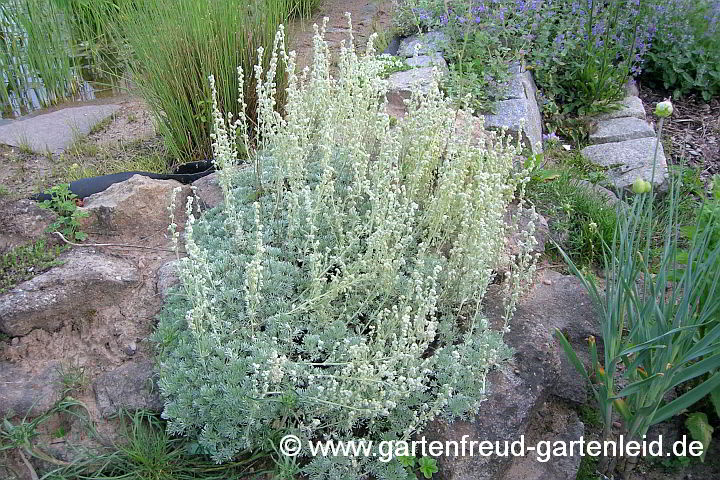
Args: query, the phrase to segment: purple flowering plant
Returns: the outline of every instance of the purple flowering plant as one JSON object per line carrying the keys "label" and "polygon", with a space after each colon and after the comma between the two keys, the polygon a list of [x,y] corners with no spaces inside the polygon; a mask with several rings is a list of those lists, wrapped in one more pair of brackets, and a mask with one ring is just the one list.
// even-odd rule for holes
{"label": "purple flowering plant", "polygon": [[[499,60],[508,61],[521,57],[535,72],[536,80],[551,102],[559,105],[562,113],[591,113],[608,109],[615,101],[622,98],[624,82],[633,69],[638,72],[642,58],[650,44],[651,34],[640,22],[640,0],[498,0],[404,0],[397,4],[397,26],[405,33],[441,29],[450,34],[450,48],[455,48],[450,56],[459,73],[467,75],[481,70],[483,74],[505,72],[505,68],[498,68]],[[491,63],[489,59],[496,60],[493,68],[482,67]],[[496,83],[503,84],[501,77]]]}
{"label": "purple flowering plant", "polygon": [[444,54],[451,64],[451,73],[446,83],[446,91],[460,97],[470,94],[478,108],[486,108],[501,95],[508,76],[506,64],[520,58],[534,72],[536,82],[544,94],[543,110],[550,122],[558,125],[569,118],[611,110],[625,94],[624,85],[628,78],[642,75],[643,79],[674,91],[676,96],[697,90],[707,99],[720,92],[720,33],[717,28],[720,17],[720,0],[396,0],[396,27],[405,34],[441,29],[449,37]]}
{"label": "purple flowering plant", "polygon": [[642,78],[650,85],[668,90],[675,98],[691,93],[698,93],[707,101],[720,94],[720,0],[699,1],[693,0],[674,0],[655,4],[652,8],[651,22],[657,26],[653,44],[646,56]]}

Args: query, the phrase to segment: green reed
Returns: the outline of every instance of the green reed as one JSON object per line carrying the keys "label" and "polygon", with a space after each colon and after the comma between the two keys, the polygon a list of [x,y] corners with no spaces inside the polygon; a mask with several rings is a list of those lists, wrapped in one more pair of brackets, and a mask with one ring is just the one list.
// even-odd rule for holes
{"label": "green reed", "polygon": [[[279,0],[253,1],[227,0],[209,1],[187,0],[138,0],[123,9],[121,23],[128,47],[129,63],[132,80],[148,103],[156,118],[160,133],[164,136],[171,155],[178,161],[211,157],[210,120],[211,105],[208,75],[214,75],[217,81],[219,107],[221,111],[239,111],[237,67],[241,65],[245,73],[244,92],[248,115],[253,116],[256,102],[253,69],[259,47],[264,47],[264,63],[268,62],[277,26],[295,16],[308,14],[316,0]],[[282,88],[282,74],[278,74],[278,89]]]}

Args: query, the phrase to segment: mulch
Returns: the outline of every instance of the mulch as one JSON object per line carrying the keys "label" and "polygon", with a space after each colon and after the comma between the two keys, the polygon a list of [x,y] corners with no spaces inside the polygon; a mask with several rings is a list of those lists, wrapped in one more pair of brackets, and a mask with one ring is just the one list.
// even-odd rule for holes
{"label": "mulch", "polygon": [[[699,168],[701,177],[705,182],[709,181],[713,174],[720,174],[720,98],[714,98],[709,102],[704,101],[701,97],[689,96],[680,99],[672,100],[674,111],[670,121],[665,124],[663,132],[669,152],[670,162],[674,164],[682,164],[686,162],[689,166]],[[644,86],[640,86],[640,97],[644,103],[648,120],[654,118],[653,112],[655,104],[669,96],[667,93],[654,90]]]}

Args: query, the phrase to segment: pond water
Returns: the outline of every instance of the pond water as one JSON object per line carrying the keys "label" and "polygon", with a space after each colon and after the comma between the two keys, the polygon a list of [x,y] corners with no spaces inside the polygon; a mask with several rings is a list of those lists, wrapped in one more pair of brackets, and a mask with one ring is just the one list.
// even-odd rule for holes
{"label": "pond water", "polygon": [[28,0],[3,0],[0,4],[0,68],[3,82],[0,86],[0,123],[37,110],[69,101],[85,101],[115,95],[126,86],[117,56],[110,52],[98,48],[98,44],[76,38],[62,13],[50,2],[34,1],[32,9]]}

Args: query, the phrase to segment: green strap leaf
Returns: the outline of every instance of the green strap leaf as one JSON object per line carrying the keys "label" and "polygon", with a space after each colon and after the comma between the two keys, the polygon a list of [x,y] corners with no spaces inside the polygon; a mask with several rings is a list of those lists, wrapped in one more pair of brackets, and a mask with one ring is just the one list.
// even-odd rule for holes
{"label": "green strap leaf", "polygon": [[612,400],[619,399],[632,395],[641,391],[645,392],[649,388],[649,384],[653,383],[658,377],[663,377],[664,373],[659,372],[645,379],[633,383],[624,388],[619,392],[615,396],[611,397]]}
{"label": "green strap leaf", "polygon": [[717,416],[720,417],[720,387],[713,389],[710,394],[710,398],[711,402],[713,405]]}
{"label": "green strap leaf", "polygon": [[676,415],[694,404],[712,391],[720,386],[720,372],[717,372],[707,380],[683,395],[668,403],[656,411],[651,424],[659,423]]}
{"label": "green strap leaf", "polygon": [[591,383],[590,378],[585,367],[578,357],[573,348],[568,341],[560,329],[556,329],[556,335],[567,356],[571,363],[575,368],[587,381]]}
{"label": "green strap leaf", "polygon": [[681,368],[679,373],[676,373],[673,378],[673,382],[670,388],[674,387],[696,377],[712,371],[720,367],[720,353],[711,356],[684,368]]}

